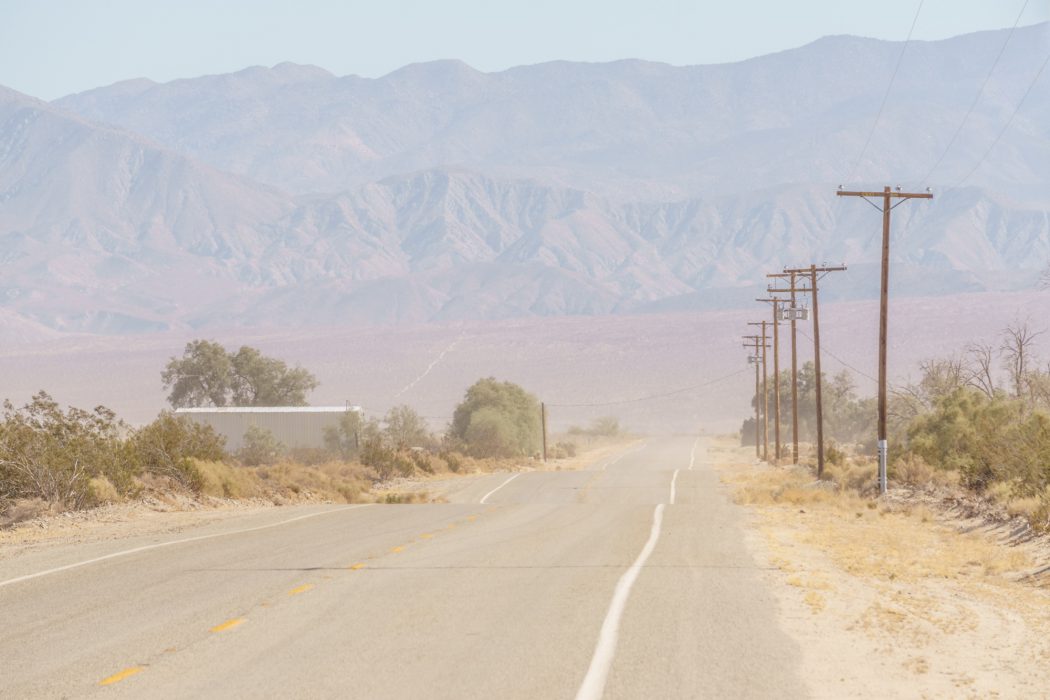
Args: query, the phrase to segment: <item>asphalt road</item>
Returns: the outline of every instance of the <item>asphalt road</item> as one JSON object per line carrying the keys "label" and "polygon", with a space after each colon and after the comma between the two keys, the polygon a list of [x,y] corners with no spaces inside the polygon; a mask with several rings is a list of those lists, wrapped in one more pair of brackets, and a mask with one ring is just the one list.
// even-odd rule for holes
{"label": "asphalt road", "polygon": [[777,627],[773,600],[743,543],[738,509],[730,504],[709,464],[703,437],[659,438],[584,471],[495,474],[467,482],[443,504],[346,506],[277,509],[170,536],[44,549],[0,561],[0,697],[263,698],[805,698],[807,690],[796,674],[800,650]]}

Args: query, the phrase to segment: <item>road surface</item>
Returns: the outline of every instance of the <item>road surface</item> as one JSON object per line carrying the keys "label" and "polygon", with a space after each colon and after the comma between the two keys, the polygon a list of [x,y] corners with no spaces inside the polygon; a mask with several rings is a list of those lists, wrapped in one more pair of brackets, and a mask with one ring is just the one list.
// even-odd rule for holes
{"label": "road surface", "polygon": [[494,474],[467,481],[442,504],[339,506],[277,509],[167,536],[41,549],[0,561],[0,697],[257,698],[790,698],[808,695],[797,673],[801,651],[778,628],[773,600],[744,545],[739,512],[728,500],[709,461],[704,437],[654,438],[582,471]]}

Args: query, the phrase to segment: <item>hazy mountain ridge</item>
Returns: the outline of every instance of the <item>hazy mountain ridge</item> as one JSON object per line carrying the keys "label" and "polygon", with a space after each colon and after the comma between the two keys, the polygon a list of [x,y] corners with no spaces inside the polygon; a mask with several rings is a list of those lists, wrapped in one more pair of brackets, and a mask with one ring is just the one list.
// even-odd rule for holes
{"label": "hazy mountain ridge", "polygon": [[[860,201],[840,201],[830,185],[804,175],[805,166],[826,173],[844,163],[824,158],[835,149],[856,153],[860,145],[816,137],[830,123],[839,134],[871,128],[870,87],[832,96],[800,90],[783,76],[816,71],[826,79],[843,72],[847,84],[873,66],[890,66],[900,45],[835,36],[806,47],[729,66],[678,68],[632,60],[600,65],[555,63],[484,75],[456,61],[410,66],[377,81],[335,77],[319,69],[288,64],[160,85],[139,79],[62,100],[59,108],[5,89],[0,94],[0,334],[36,338],[51,329],[130,332],[189,326],[408,322],[728,307],[747,303],[770,269],[822,259],[852,265],[836,295],[863,297],[875,292],[879,216]],[[933,203],[912,202],[896,213],[894,293],[930,294],[1029,287],[1050,254],[1050,197],[1033,186],[1050,180],[1050,124],[1047,95],[1034,98],[1003,141],[987,185],[940,192]],[[959,61],[960,72],[941,74],[942,83],[966,82],[988,66],[980,58],[1001,44],[1004,33],[987,33],[908,48],[939,72]],[[285,170],[312,182],[339,182],[345,165],[355,176],[331,194],[295,194],[202,164],[197,157],[267,180],[266,144]],[[1012,41],[990,103],[1005,105],[1027,75],[1011,63],[1012,50],[1032,43],[1036,30],[1024,29]],[[700,113],[709,121],[704,144],[658,140],[667,123],[687,132]],[[933,96],[923,114],[957,124],[962,112]],[[330,100],[334,89],[373,97],[339,111]],[[916,109],[894,99],[876,136],[892,131],[895,112]],[[118,129],[89,121],[116,109],[127,116]],[[892,167],[874,141],[869,172]],[[451,167],[464,154],[480,153],[473,167]],[[1016,181],[1018,195],[997,192],[1000,181]],[[361,185],[362,172],[395,172]],[[430,159],[442,166],[415,171],[409,166]],[[990,114],[975,114],[975,123],[1001,124]],[[153,124],[142,136],[131,131],[139,121]],[[594,187],[566,187],[566,181],[586,181]],[[810,129],[811,143],[799,139],[799,128]],[[781,111],[764,93],[785,101]],[[225,114],[229,129],[214,130]],[[721,178],[718,187],[693,186]]]}
{"label": "hazy mountain ridge", "polygon": [[[800,48],[732,64],[678,67],[635,60],[598,64],[555,62],[486,74],[455,60],[411,65],[377,79],[332,75],[316,67],[288,64],[160,84],[124,83],[63,98],[57,104],[91,119],[118,124],[213,165],[297,192],[336,191],[410,171],[458,166],[502,177],[526,177],[571,187],[635,197],[638,191],[663,199],[797,182],[838,182],[859,153],[900,52],[900,43],[840,36],[825,38]],[[862,171],[869,177],[920,178],[937,158],[973,99],[1007,33],[997,30],[936,42],[912,42]],[[988,145],[1034,75],[1046,44],[1046,24],[1019,29],[1013,36],[964,134],[932,181],[939,185],[960,177]],[[1049,177],[1050,95],[1030,94],[1024,113],[998,147],[997,162],[1007,164],[1006,172],[983,171],[973,184],[997,184],[1014,180],[1045,181]]]}

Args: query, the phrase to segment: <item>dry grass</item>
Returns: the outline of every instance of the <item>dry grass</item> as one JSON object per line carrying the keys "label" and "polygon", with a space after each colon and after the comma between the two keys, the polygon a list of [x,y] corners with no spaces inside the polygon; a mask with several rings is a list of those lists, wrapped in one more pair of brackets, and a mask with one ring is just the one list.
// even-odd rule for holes
{"label": "dry grass", "polygon": [[940,522],[928,506],[921,504],[903,507],[891,506],[858,494],[856,486],[867,482],[869,469],[865,464],[843,467],[835,478],[843,480],[838,486],[817,482],[803,469],[737,470],[726,475],[725,480],[734,485],[734,500],[739,503],[779,511],[778,519],[789,513],[798,517],[798,535],[801,541],[825,550],[842,569],[852,574],[887,580],[935,578],[982,578],[1006,581],[1035,567],[1035,562],[1022,550],[1002,546],[978,534],[963,534]]}
{"label": "dry grass", "polygon": [[[960,523],[937,511],[920,487],[911,492],[916,501],[878,499],[858,492],[874,474],[872,465],[847,462],[831,470],[836,483],[817,483],[808,470],[753,465],[752,455],[742,450],[726,455],[719,467],[735,498],[757,515],[756,557],[771,570],[770,577],[784,613],[780,624],[805,647],[804,674],[817,687],[836,688],[836,697],[925,697],[930,698],[1037,697],[1050,680],[1050,592],[1019,576],[1037,566],[1026,548],[1006,546],[987,534],[967,534],[959,529]],[[939,478],[920,464],[911,464],[908,479],[918,485]]]}

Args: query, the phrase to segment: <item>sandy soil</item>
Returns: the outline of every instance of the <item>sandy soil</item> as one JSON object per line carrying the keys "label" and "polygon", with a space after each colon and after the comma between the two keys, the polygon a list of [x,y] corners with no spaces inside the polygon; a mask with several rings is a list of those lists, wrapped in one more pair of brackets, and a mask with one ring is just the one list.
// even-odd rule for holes
{"label": "sandy soil", "polygon": [[804,675],[817,698],[1030,698],[1050,696],[1050,589],[1024,576],[1047,566],[1045,543],[1034,539],[1022,545],[1009,545],[995,528],[976,528],[919,504],[913,507],[877,502],[815,488],[804,475],[755,463],[748,451],[724,445],[711,453],[721,457],[719,467],[735,498],[749,510],[749,542],[779,600],[783,629],[798,640],[804,652]]}

